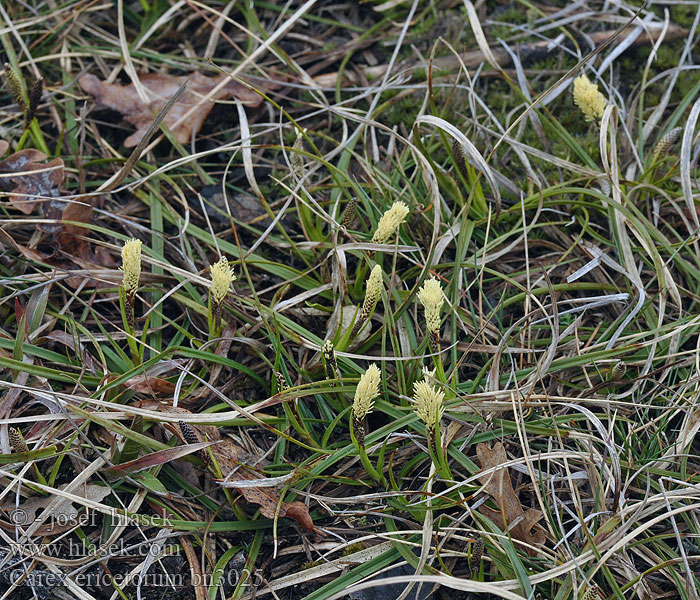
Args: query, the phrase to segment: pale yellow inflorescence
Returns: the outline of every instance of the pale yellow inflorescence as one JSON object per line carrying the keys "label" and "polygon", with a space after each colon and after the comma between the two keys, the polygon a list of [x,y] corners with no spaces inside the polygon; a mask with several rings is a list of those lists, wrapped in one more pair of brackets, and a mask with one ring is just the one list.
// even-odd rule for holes
{"label": "pale yellow inflorescence", "polygon": [[574,85],[573,96],[575,104],[581,109],[587,121],[591,121],[601,119],[607,103],[605,96],[598,90],[598,86],[590,81],[587,76],[584,74],[574,79]]}
{"label": "pale yellow inflorescence", "polygon": [[413,402],[417,416],[424,422],[429,429],[433,429],[441,417],[444,411],[443,401],[444,399],[444,392],[438,390],[432,386],[427,379],[414,383],[414,391]]}
{"label": "pale yellow inflorescence", "polygon": [[372,270],[366,284],[366,288],[365,299],[363,305],[363,313],[366,309],[368,313],[373,308],[381,293],[383,285],[382,269],[380,265],[375,265]]}
{"label": "pale yellow inflorescence", "polygon": [[126,242],[122,249],[122,254],[123,286],[126,294],[133,296],[138,288],[141,271],[141,252],[142,242],[137,239],[131,239]]}
{"label": "pale yellow inflorescence", "polygon": [[436,368],[430,369],[427,368],[429,367],[423,366],[422,369],[422,373],[426,381],[430,381],[435,379],[436,372]]}
{"label": "pale yellow inflorescence", "polygon": [[381,217],[376,230],[372,239],[373,243],[384,243],[394,234],[398,227],[405,219],[409,212],[408,206],[403,202],[397,201]]}
{"label": "pale yellow inflorescence", "polygon": [[439,333],[441,319],[440,314],[445,298],[439,282],[436,278],[432,277],[424,282],[417,295],[418,299],[424,307],[425,313],[425,317],[428,331],[435,333]]}
{"label": "pale yellow inflorescence", "polygon": [[212,281],[211,286],[211,292],[213,301],[216,305],[220,305],[228,293],[232,282],[237,279],[233,272],[233,268],[230,266],[226,257],[223,257],[209,268]]}
{"label": "pale yellow inflorescence", "polygon": [[356,389],[352,409],[354,418],[358,421],[362,421],[373,408],[373,400],[379,395],[379,387],[381,380],[381,371],[375,364],[371,364],[361,377]]}

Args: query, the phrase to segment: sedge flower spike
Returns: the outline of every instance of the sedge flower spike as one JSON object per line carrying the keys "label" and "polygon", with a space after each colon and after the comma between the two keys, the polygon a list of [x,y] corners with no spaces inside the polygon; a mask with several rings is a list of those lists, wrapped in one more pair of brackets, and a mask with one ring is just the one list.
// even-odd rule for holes
{"label": "sedge flower spike", "polygon": [[379,387],[381,380],[381,372],[376,364],[372,364],[361,377],[356,389],[352,408],[353,416],[356,421],[362,421],[373,408],[373,401],[379,394]]}
{"label": "sedge flower spike", "polygon": [[659,158],[667,153],[680,137],[683,131],[683,127],[677,127],[672,129],[660,139],[654,148],[652,162],[656,162]]}
{"label": "sedge flower spike", "polygon": [[221,305],[229,290],[232,283],[236,278],[233,272],[233,268],[230,266],[226,257],[223,257],[209,268],[212,281],[211,286],[211,292],[213,301],[216,306]]}
{"label": "sedge flower spike", "polygon": [[357,335],[375,307],[380,296],[383,285],[383,273],[380,265],[375,265],[372,270],[366,284],[366,288],[364,301],[351,333],[352,339]]}
{"label": "sedge flower spike", "polygon": [[434,334],[439,333],[441,320],[440,315],[442,307],[444,303],[444,295],[439,282],[436,278],[432,277],[426,280],[417,295],[418,299],[424,307],[426,323],[428,331]]}
{"label": "sedge flower spike", "polygon": [[[327,379],[334,379],[339,377],[337,364],[334,346],[332,340],[329,339],[324,342],[322,349],[322,353],[325,360],[325,364]],[[336,385],[332,383],[329,385],[333,386]]]}
{"label": "sedge flower spike", "polygon": [[586,121],[591,121],[601,119],[607,103],[605,96],[598,90],[598,86],[590,81],[587,76],[584,74],[574,79],[574,85],[573,96],[574,102],[581,110],[584,115]]}
{"label": "sedge flower spike", "polygon": [[441,417],[444,411],[443,401],[444,399],[444,392],[438,390],[431,386],[427,379],[414,383],[414,391],[413,402],[417,416],[423,421],[428,428],[432,430]]}
{"label": "sedge flower spike", "polygon": [[382,288],[382,267],[376,264],[373,268],[367,281],[365,299],[363,305],[363,313],[367,307],[367,312],[371,311],[379,298]]}
{"label": "sedge flower spike", "polygon": [[141,273],[141,252],[142,242],[137,239],[132,239],[123,244],[122,253],[123,287],[127,296],[132,297],[134,296],[138,287]]}
{"label": "sedge flower spike", "polygon": [[393,204],[390,209],[386,211],[380,219],[376,230],[372,239],[373,243],[385,243],[396,231],[399,226],[405,219],[409,212],[408,206],[404,202],[398,201]]}
{"label": "sedge flower spike", "polygon": [[19,76],[8,63],[4,63],[4,69],[5,77],[12,97],[14,102],[19,106],[22,111],[26,113],[27,107],[24,98],[24,94],[22,84]]}

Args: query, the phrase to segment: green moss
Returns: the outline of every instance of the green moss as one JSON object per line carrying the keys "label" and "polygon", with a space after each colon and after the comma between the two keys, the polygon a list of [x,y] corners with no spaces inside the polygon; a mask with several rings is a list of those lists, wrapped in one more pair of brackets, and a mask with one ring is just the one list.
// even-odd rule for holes
{"label": "green moss", "polygon": [[404,123],[409,123],[414,120],[422,104],[422,98],[421,94],[416,93],[399,98],[389,107],[383,112],[383,122],[390,127]]}
{"label": "green moss", "polygon": [[514,5],[502,10],[495,11],[491,18],[499,24],[491,25],[488,29],[488,33],[495,38],[506,38],[513,34],[513,25],[519,25],[527,23],[527,12],[520,6]]}
{"label": "green moss", "polygon": [[685,5],[672,5],[670,8],[671,22],[672,22],[683,27],[690,28],[694,21],[697,10],[697,5],[691,4]]}
{"label": "green moss", "polygon": [[365,545],[361,542],[356,542],[358,543],[350,544],[343,552],[343,556],[348,556],[355,553],[365,549]]}

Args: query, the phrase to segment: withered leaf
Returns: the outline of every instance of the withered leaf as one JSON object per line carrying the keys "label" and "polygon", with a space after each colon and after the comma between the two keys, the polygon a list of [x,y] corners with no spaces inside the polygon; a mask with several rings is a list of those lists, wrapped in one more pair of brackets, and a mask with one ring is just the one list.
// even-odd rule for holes
{"label": "withered leaf", "polygon": [[[89,73],[82,76],[78,82],[83,90],[95,97],[97,102],[121,113],[128,122],[136,126],[137,131],[126,139],[124,143],[125,147],[132,147],[138,144],[155,117],[185,81],[189,79],[187,90],[165,117],[164,124],[169,128],[180,143],[188,143],[193,132],[197,133],[214,105],[214,100],[237,98],[245,105],[254,107],[260,104],[262,100],[260,96],[242,84],[231,80],[208,101],[200,101],[227,76],[222,75],[218,77],[209,77],[195,71],[188,77],[157,73],[139,74],[139,80],[149,95],[149,101],[145,102],[140,98],[134,84],[124,85],[108,83]],[[195,108],[185,121],[175,125],[186,113]]]}
{"label": "withered leaf", "polygon": [[92,262],[92,254],[89,243],[85,238],[90,230],[75,223],[90,223],[92,217],[93,209],[92,203],[90,198],[86,197],[78,200],[64,203],[56,208],[61,212],[59,218],[63,221],[58,232],[59,247],[65,252],[70,255],[88,261]]}
{"label": "withered leaf", "polygon": [[[37,510],[43,510],[39,518],[46,523],[38,528],[36,535],[58,534],[75,527],[80,524],[78,511],[70,500],[62,499],[50,509],[50,513],[46,514],[46,510],[54,500],[53,496],[37,496],[26,499],[17,510],[14,503],[6,503],[0,507],[11,514],[15,525],[27,527],[37,520]],[[100,502],[112,492],[110,487],[91,484],[84,484],[71,491],[72,494],[94,502]],[[70,484],[66,483],[58,486],[57,490],[63,490]]]}
{"label": "withered leaf", "polygon": [[[524,510],[513,487],[509,471],[506,467],[502,467],[508,460],[504,446],[501,442],[497,442],[492,449],[485,443],[478,444],[476,449],[477,457],[483,472],[493,469],[498,470],[479,476],[479,480],[488,494],[493,498],[500,510],[494,510],[484,505],[479,507],[479,511],[504,530],[509,532],[513,538],[534,547],[525,547],[526,552],[533,557],[537,554],[536,548],[542,545],[546,539],[546,532],[538,523],[543,514],[539,511],[531,508]],[[510,526],[518,520],[517,524]]]}
{"label": "withered leaf", "polygon": [[46,155],[38,150],[34,149],[25,149],[13,154],[0,162],[0,192],[6,192],[10,197],[10,203],[17,209],[25,214],[30,214],[33,210],[39,196],[46,198],[55,198],[61,196],[60,187],[64,178],[64,164],[62,159],[56,158],[46,162]]}
{"label": "withered leaf", "polygon": [[122,384],[127,387],[132,391],[138,393],[159,396],[171,396],[175,390],[175,384],[165,379],[145,374],[133,376]]}
{"label": "withered leaf", "polygon": [[71,335],[64,331],[58,330],[54,330],[43,336],[47,339],[52,340],[65,345],[78,354],[82,363],[91,373],[95,375],[99,372],[101,372],[101,368],[99,364],[87,350],[77,336]]}
{"label": "withered leaf", "polygon": [[107,468],[103,470],[103,475],[119,477],[134,474],[147,469],[165,464],[192,453],[199,452],[216,443],[214,442],[208,442],[206,443],[199,443],[156,451],[130,461]]}
{"label": "withered leaf", "polygon": [[[52,254],[45,254],[28,249],[23,253],[33,260],[46,261],[56,256],[56,249],[60,249],[74,260],[109,267],[114,266],[114,262],[108,254],[100,248],[93,251],[86,237],[90,230],[76,223],[89,223],[92,217],[93,205],[93,198],[86,196],[76,200],[64,200],[61,188],[64,178],[64,161],[58,158],[45,162],[46,155],[37,149],[26,149],[15,153],[0,162],[0,198],[4,191],[9,197],[10,204],[24,214],[30,214],[41,197],[41,212],[46,219],[62,222],[40,224],[39,229],[56,236]],[[8,148],[6,142],[0,142],[0,155]]]}
{"label": "withered leaf", "polygon": [[[208,449],[216,460],[225,479],[229,481],[234,480],[243,481],[260,479],[265,477],[261,472],[246,465],[255,461],[255,457],[248,453],[229,438],[222,438],[216,427],[190,425],[200,442],[213,441],[220,442]],[[255,487],[245,486],[237,489],[246,500],[250,503],[259,505],[261,514],[267,518],[284,517],[294,519],[306,534],[317,532],[306,505],[302,501],[282,502],[279,487]],[[186,413],[183,408],[176,412]]]}

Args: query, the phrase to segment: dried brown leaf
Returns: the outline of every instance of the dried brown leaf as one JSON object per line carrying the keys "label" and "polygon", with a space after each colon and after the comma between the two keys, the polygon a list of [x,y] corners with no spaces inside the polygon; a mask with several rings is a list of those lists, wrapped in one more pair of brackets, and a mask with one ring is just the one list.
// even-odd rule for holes
{"label": "dried brown leaf", "polygon": [[42,262],[47,258],[44,254],[36,250],[24,246],[17,243],[8,232],[3,229],[0,229],[0,249],[4,249],[11,246],[21,254],[25,258],[31,261]]}
{"label": "dried brown leaf", "polygon": [[[106,83],[90,73],[84,75],[77,81],[83,90],[95,97],[97,102],[121,113],[127,121],[136,126],[137,131],[126,139],[124,143],[125,147],[132,147],[137,145],[153,120],[169,99],[180,87],[185,80],[189,79],[187,90],[165,117],[164,124],[169,128],[180,143],[188,143],[193,132],[197,133],[214,105],[214,101],[235,97],[248,106],[255,107],[261,103],[262,98],[244,85],[231,80],[209,100],[205,102],[200,101],[226,77],[209,77],[195,71],[188,77],[157,73],[139,74],[139,79],[150,98],[150,102],[141,101],[134,84],[124,85]],[[177,125],[178,121],[194,107],[187,119]]]}
{"label": "dried brown leaf", "polygon": [[[59,534],[80,524],[78,511],[69,500],[63,499],[50,509],[50,514],[45,514],[46,510],[54,500],[53,496],[42,497],[36,496],[27,499],[16,509],[14,503],[6,503],[0,507],[11,514],[15,525],[25,527],[33,523],[39,518],[46,522],[37,531],[37,535]],[[92,484],[80,485],[70,493],[94,502],[100,502],[113,492],[110,487]],[[57,489],[64,490],[69,484],[61,484]],[[39,510],[43,511],[38,518],[37,514]]]}
{"label": "dried brown leaf", "polygon": [[[265,478],[265,475],[246,464],[255,461],[254,457],[241,448],[230,438],[222,438],[217,427],[189,425],[201,442],[222,440],[217,444],[212,446],[209,450],[220,467],[222,475],[228,480],[244,481]],[[315,528],[307,507],[303,502],[281,502],[281,495],[278,487],[242,487],[236,488],[249,503],[259,505],[261,514],[267,518],[284,517],[294,519],[306,534],[317,532]],[[186,412],[181,409],[179,412]]]}
{"label": "dried brown leaf", "polygon": [[175,384],[163,378],[151,376],[146,374],[141,374],[133,377],[124,382],[124,386],[137,393],[159,396],[172,396],[175,390]]}
{"label": "dried brown leaf", "polygon": [[[482,474],[479,478],[486,492],[493,498],[500,510],[493,510],[483,505],[478,509],[492,521],[504,530],[508,530],[513,538],[536,548],[542,545],[546,539],[546,532],[538,523],[542,515],[541,511],[532,508],[524,510],[513,487],[508,468],[502,467],[508,460],[505,449],[501,442],[497,442],[492,448],[483,443],[477,445],[477,457],[483,472],[493,469],[498,469],[494,472]],[[527,547],[526,551],[532,556],[538,554],[534,548]]]}
{"label": "dried brown leaf", "polygon": [[103,474],[110,476],[122,477],[126,475],[130,475],[157,466],[161,466],[186,455],[201,451],[215,443],[215,442],[190,444],[186,446],[180,446],[163,450],[155,451],[139,458],[104,469]]}
{"label": "dried brown leaf", "polygon": [[102,371],[99,364],[87,350],[77,337],[70,334],[64,331],[58,330],[54,330],[42,337],[65,345],[72,350],[80,355],[80,359],[85,367],[94,375]]}
{"label": "dried brown leaf", "polygon": [[75,201],[63,203],[60,219],[63,221],[58,232],[58,245],[61,250],[70,256],[90,262],[95,262],[90,245],[86,238],[90,230],[75,223],[90,223],[93,211],[93,207],[89,196]]}
{"label": "dried brown leaf", "polygon": [[17,209],[25,214],[30,214],[33,210],[39,196],[46,198],[55,198],[61,196],[60,187],[64,178],[64,164],[62,159],[56,158],[44,163],[47,158],[45,154],[35,149],[26,149],[15,153],[0,162],[0,192],[6,192],[10,197],[9,201]]}

